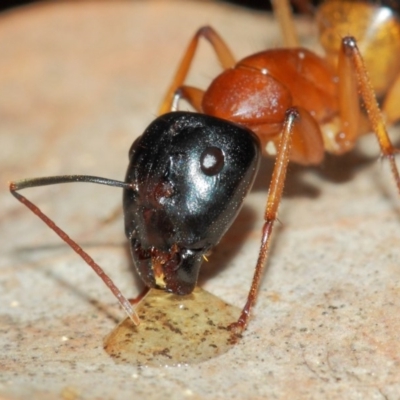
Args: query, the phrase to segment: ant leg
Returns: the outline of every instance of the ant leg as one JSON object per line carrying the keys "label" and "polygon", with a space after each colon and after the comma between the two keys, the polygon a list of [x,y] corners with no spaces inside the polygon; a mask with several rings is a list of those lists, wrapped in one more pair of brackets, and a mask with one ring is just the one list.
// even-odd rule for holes
{"label": "ant leg", "polygon": [[182,86],[185,80],[197,49],[199,39],[202,37],[210,43],[216,54],[223,68],[226,69],[233,67],[235,64],[235,60],[230,50],[227,45],[214,29],[206,25],[198,30],[190,42],[179,65],[172,82],[161,104],[159,111],[159,115],[169,112],[171,108],[175,91],[181,86]]}
{"label": "ant leg", "polygon": [[180,86],[175,92],[173,97],[173,101],[171,107],[171,111],[177,111],[180,100],[183,99],[187,101],[197,112],[202,112],[202,102],[204,91],[200,89],[194,87],[188,86]]}
{"label": "ant leg", "polygon": [[315,8],[310,0],[291,0],[291,2],[297,9],[301,14],[303,14],[311,16],[315,16]]}
{"label": "ant leg", "polygon": [[299,47],[299,42],[297,33],[295,29],[293,17],[291,8],[289,0],[273,0],[272,3],[274,13],[279,23],[284,41],[284,46],[293,48],[295,47]]}
{"label": "ant leg", "polygon": [[139,294],[137,297],[128,299],[128,300],[132,306],[133,305],[140,303],[145,297],[149,291],[150,289],[149,287],[145,287]]}
{"label": "ant leg", "polygon": [[338,83],[338,99],[340,122],[340,132],[332,138],[332,152],[340,154],[348,151],[353,148],[356,141],[361,134],[360,129],[360,115],[361,117],[358,84],[358,76],[352,60],[343,49],[339,54],[338,69],[339,82]]}
{"label": "ant leg", "polygon": [[[364,63],[356,42],[355,38],[350,36],[342,38],[342,46],[339,58],[339,63],[345,64],[350,62],[352,65],[345,68],[347,70],[351,69],[355,72],[357,79],[359,92],[360,92],[370,122],[379,144],[382,156],[388,159],[390,166],[397,188],[400,194],[400,175],[395,160],[395,154],[399,152],[392,144],[387,132],[384,120],[381,112]],[[341,79],[344,73],[343,69],[339,78]]]}
{"label": "ant leg", "polygon": [[16,192],[25,188],[43,186],[61,183],[80,182],[87,182],[123,188],[127,189],[132,188],[131,184],[119,181],[99,177],[83,175],[66,175],[64,176],[57,176],[28,179],[11,182],[9,186],[11,194],[27,207],[35,214],[51,229],[77,253],[95,272],[103,281],[118,300],[120,304],[135,325],[139,325],[140,321],[136,312],[132,307],[128,299],[125,298],[110,278],[98,264],[72,239],[36,206],[25,197]]}
{"label": "ant leg", "polygon": [[292,136],[294,129],[294,124],[300,124],[300,129],[302,122],[301,115],[296,108],[292,108],[287,111],[282,132],[282,136],[277,155],[269,189],[268,196],[264,218],[264,224],[262,230],[262,239],[253,279],[247,299],[246,303],[237,322],[231,324],[229,327],[233,334],[240,335],[247,325],[251,310],[255,303],[267,257],[273,225],[277,217],[277,213],[282,195],[291,148]]}

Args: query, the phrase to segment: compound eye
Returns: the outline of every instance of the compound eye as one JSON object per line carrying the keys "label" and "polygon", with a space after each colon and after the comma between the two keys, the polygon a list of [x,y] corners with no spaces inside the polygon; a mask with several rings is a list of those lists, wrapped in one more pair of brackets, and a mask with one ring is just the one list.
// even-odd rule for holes
{"label": "compound eye", "polygon": [[201,169],[204,174],[210,176],[216,175],[221,171],[224,166],[225,159],[223,151],[219,148],[211,146],[213,147],[207,147],[202,153],[200,159]]}

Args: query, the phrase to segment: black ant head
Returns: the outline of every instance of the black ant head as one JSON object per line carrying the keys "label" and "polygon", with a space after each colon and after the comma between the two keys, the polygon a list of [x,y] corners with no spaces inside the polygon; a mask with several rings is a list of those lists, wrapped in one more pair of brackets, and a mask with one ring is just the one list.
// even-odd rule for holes
{"label": "black ant head", "polygon": [[235,218],[254,180],[258,167],[260,156],[260,147],[258,139],[251,131],[227,121],[201,114],[185,112],[173,112],[157,118],[133,144],[130,151],[130,162],[125,181],[131,183],[133,188],[124,190],[123,202],[125,219],[125,231],[130,242],[133,259],[139,274],[148,287],[157,287],[176,294],[187,294],[194,290],[203,256],[218,243]]}

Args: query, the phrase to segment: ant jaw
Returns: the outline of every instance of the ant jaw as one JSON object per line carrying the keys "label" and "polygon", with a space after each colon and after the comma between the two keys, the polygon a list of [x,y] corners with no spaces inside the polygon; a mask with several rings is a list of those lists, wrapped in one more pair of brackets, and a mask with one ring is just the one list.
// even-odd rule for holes
{"label": "ant jaw", "polygon": [[164,251],[154,247],[148,249],[144,249],[139,241],[132,238],[131,253],[138,272],[143,281],[147,287],[159,289],[168,292],[179,295],[188,295],[194,290],[203,258],[203,254],[207,253],[209,249],[205,249],[194,250],[180,247],[176,244],[172,245],[169,251]]}

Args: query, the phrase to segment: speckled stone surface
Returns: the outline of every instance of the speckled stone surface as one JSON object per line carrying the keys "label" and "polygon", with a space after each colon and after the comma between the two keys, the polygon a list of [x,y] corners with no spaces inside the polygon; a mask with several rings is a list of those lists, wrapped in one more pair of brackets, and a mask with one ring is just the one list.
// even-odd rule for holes
{"label": "speckled stone surface", "polygon": [[[123,179],[130,145],[156,115],[159,103],[186,44],[199,25],[210,24],[221,32],[238,57],[281,43],[277,25],[271,16],[207,2],[123,2],[59,3],[22,8],[0,16],[0,238],[0,398],[5,399],[166,399],[396,399],[400,398],[400,202],[386,165],[375,161],[378,153],[374,137],[364,139],[358,151],[339,159],[328,158],[320,168],[308,169],[291,166],[274,238],[271,255],[253,317],[241,342],[223,356],[196,365],[162,368],[117,364],[102,350],[103,338],[125,317],[109,292],[88,267],[47,228],[7,192],[6,181],[34,176],[80,173]],[[120,189],[76,184],[25,190],[25,194],[52,217],[102,265],[129,298],[139,294],[141,285],[132,270],[121,219],[105,225],[104,221],[121,202]],[[256,259],[264,204],[272,163],[265,160],[253,191],[235,223],[203,269],[199,284],[226,301],[240,307],[244,304]],[[211,50],[204,44],[190,82],[203,88],[219,69]],[[312,42],[315,35],[312,26],[299,22],[303,42]],[[392,131],[393,138],[399,143],[399,132]]]}

